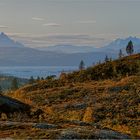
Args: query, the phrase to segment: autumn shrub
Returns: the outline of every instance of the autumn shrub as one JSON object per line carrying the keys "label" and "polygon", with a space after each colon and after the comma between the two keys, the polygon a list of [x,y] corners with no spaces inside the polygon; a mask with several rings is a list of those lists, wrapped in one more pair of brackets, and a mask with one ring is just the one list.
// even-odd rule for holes
{"label": "autumn shrub", "polygon": [[128,60],[123,61],[125,60],[119,61],[118,62],[116,68],[117,74],[121,74],[122,76],[131,75],[138,73],[140,65],[139,67],[139,63],[138,65],[137,61],[134,61],[128,59]]}
{"label": "autumn shrub", "polygon": [[137,139],[138,135],[138,129],[135,127],[130,127],[130,132],[132,140],[133,139]]}
{"label": "autumn shrub", "polygon": [[125,58],[121,59],[119,59],[114,61],[110,61],[100,64],[96,65],[92,67],[89,67],[86,69],[78,71],[75,71],[71,73],[60,76],[62,77],[60,78],[64,80],[62,81],[73,82],[82,82],[94,80],[113,79],[111,78],[123,77],[128,75],[128,76],[137,74],[140,70],[140,61],[128,57]]}
{"label": "autumn shrub", "polygon": [[83,119],[83,120],[81,121],[90,123],[94,121],[94,116],[93,115],[94,111],[93,107],[87,107],[84,114]]}

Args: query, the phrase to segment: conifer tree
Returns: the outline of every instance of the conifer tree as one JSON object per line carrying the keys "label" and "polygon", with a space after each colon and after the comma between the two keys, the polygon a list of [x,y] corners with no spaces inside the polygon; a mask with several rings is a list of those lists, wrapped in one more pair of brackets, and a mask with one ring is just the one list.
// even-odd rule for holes
{"label": "conifer tree", "polygon": [[40,77],[38,75],[37,80],[38,81],[40,81]]}
{"label": "conifer tree", "polygon": [[106,54],[105,61],[105,62],[109,62],[109,59],[107,55]]}
{"label": "conifer tree", "polygon": [[29,80],[29,84],[33,84],[35,81],[32,75]]}
{"label": "conifer tree", "polygon": [[84,61],[82,59],[79,65],[79,70],[83,70],[85,67]]}
{"label": "conifer tree", "polygon": [[126,46],[126,51],[128,55],[132,55],[134,51],[133,44],[131,40],[127,43],[129,44]]}
{"label": "conifer tree", "polygon": [[119,59],[123,57],[123,54],[121,48],[119,51]]}
{"label": "conifer tree", "polygon": [[1,85],[0,88],[0,93],[1,95],[3,91]]}

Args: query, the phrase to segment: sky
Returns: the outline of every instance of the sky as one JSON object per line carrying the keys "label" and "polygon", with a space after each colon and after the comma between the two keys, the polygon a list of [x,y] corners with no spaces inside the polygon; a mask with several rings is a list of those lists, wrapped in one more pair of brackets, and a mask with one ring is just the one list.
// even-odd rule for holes
{"label": "sky", "polygon": [[135,36],[140,37],[140,19],[139,15],[140,11],[140,0],[0,0],[0,31],[4,32],[14,39],[30,47],[37,48],[42,48],[50,46],[64,44],[73,45],[80,46],[78,45],[86,46],[90,46],[101,47],[107,44],[113,40],[119,38],[124,38],[130,36]]}

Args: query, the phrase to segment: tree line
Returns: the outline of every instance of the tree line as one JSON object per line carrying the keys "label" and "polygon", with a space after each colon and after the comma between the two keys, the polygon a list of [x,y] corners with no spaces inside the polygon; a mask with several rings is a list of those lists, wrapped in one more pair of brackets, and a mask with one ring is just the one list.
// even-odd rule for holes
{"label": "tree line", "polygon": [[[29,84],[33,84],[41,80],[51,80],[56,78],[56,75],[53,75],[49,76],[45,77],[47,78],[39,77],[39,76],[36,78],[35,79],[32,75],[28,81]],[[126,48],[126,52],[128,55],[132,55],[134,53],[134,49],[133,42],[130,40],[127,45]],[[15,90],[19,88],[20,85],[19,84],[18,78],[13,78],[11,84],[11,90]],[[84,70],[85,68],[85,64],[83,60],[82,59],[79,65],[79,70]],[[121,49],[120,49],[118,54],[118,58],[120,59],[124,57],[124,55]],[[104,60],[105,64],[107,62],[111,62],[112,60],[112,58],[110,58],[106,55]],[[0,93],[2,93],[2,88],[0,85]],[[101,61],[100,61],[96,64],[101,64]]]}
{"label": "tree line", "polygon": [[[128,55],[132,55],[134,52],[134,46],[132,41],[130,40],[127,45],[126,48],[126,52]],[[81,60],[79,66],[79,70],[81,70],[85,69],[85,64],[83,60]],[[121,49],[120,48],[118,56],[120,60],[123,56],[124,58],[124,55]],[[108,55],[106,55],[104,61],[105,62],[113,61],[112,60],[112,58],[109,58]],[[99,61],[98,64],[101,64],[101,61]]]}

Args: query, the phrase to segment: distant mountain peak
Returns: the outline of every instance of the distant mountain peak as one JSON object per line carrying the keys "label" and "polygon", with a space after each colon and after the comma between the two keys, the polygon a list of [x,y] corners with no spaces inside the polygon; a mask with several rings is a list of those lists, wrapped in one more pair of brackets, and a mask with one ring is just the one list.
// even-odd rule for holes
{"label": "distant mountain peak", "polygon": [[3,32],[1,32],[0,35],[5,35],[5,33]]}
{"label": "distant mountain peak", "polygon": [[0,35],[0,47],[23,47],[23,45],[13,40],[7,35],[3,32],[1,32]]}
{"label": "distant mountain peak", "polygon": [[126,41],[130,40],[129,41],[131,40],[133,42],[137,42],[138,41],[139,43],[140,39],[139,37],[138,39],[135,35],[135,37],[130,36],[124,40],[128,40]]}
{"label": "distant mountain peak", "polygon": [[0,34],[1,36],[5,35],[4,32],[1,32]]}
{"label": "distant mountain peak", "polygon": [[1,35],[7,35],[3,32],[1,32]]}
{"label": "distant mountain peak", "polygon": [[2,38],[11,39],[3,32],[1,32],[0,34],[0,38]]}
{"label": "distant mountain peak", "polygon": [[136,39],[137,37],[136,36],[132,37],[134,36],[129,36],[128,39]]}
{"label": "distant mountain peak", "polygon": [[108,49],[112,51],[119,51],[121,49],[125,51],[125,49],[129,41],[132,41],[134,45],[134,48],[135,52],[139,52],[140,48],[140,38],[135,37],[137,36],[132,37],[134,36],[129,36],[129,37],[121,39],[119,38],[115,40],[106,46],[105,45],[104,50],[107,50]]}

